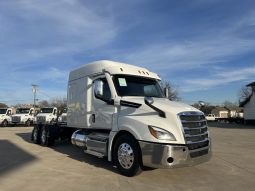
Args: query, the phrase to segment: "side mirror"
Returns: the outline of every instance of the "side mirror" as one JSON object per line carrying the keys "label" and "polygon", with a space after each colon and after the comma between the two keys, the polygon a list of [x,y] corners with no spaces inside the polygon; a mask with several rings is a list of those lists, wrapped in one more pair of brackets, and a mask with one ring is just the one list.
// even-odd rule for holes
{"label": "side mirror", "polygon": [[144,100],[147,105],[152,105],[154,103],[154,99],[151,97],[145,97]]}
{"label": "side mirror", "polygon": [[95,95],[95,96],[100,97],[104,96],[103,95],[103,82],[100,80],[99,80],[95,81],[94,91]]}
{"label": "side mirror", "polygon": [[164,88],[164,94],[167,99],[169,96],[169,89],[168,88]]}
{"label": "side mirror", "polygon": [[198,103],[200,107],[200,108],[205,106],[205,102],[203,101],[198,101]]}

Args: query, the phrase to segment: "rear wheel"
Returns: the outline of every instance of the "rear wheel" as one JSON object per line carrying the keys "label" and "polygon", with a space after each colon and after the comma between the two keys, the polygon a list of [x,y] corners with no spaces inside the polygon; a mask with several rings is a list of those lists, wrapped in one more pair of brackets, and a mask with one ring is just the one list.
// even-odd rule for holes
{"label": "rear wheel", "polygon": [[128,176],[130,177],[135,175],[141,172],[140,163],[140,156],[141,158],[140,150],[139,146],[136,140],[130,136],[124,135],[125,136],[120,136],[116,141],[114,148],[114,153],[115,163],[120,173],[126,176]]}

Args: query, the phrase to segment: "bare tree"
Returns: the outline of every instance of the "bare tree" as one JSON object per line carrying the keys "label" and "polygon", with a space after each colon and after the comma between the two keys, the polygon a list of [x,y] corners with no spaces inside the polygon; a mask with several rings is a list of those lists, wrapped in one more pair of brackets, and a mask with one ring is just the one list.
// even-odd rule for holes
{"label": "bare tree", "polygon": [[13,107],[18,108],[28,108],[33,107],[33,105],[28,103],[27,105],[26,103],[22,104],[18,103],[18,104],[13,105]]}
{"label": "bare tree", "polygon": [[227,101],[227,100],[223,102],[222,106],[225,107],[229,108],[230,107],[238,107],[239,104],[235,102]]}
{"label": "bare tree", "polygon": [[181,99],[179,96],[179,92],[177,87],[174,86],[174,85],[167,81],[161,81],[161,83],[160,84],[162,89],[167,88],[169,93],[168,98],[169,100],[174,101],[180,101]]}
{"label": "bare tree", "polygon": [[200,103],[194,103],[192,106],[200,110],[206,115],[211,114],[212,110],[217,106],[214,106],[209,103],[204,103],[206,104],[202,107],[198,104]]}
{"label": "bare tree", "polygon": [[67,100],[68,99],[64,98],[57,97],[50,100],[50,105],[54,107],[58,107],[60,109],[58,110],[63,110],[66,106],[67,108]]}
{"label": "bare tree", "polygon": [[50,105],[48,101],[47,100],[43,100],[38,103],[39,107],[49,107]]}
{"label": "bare tree", "polygon": [[239,92],[239,103],[243,102],[249,98],[252,94],[252,88],[250,87],[245,86],[241,88]]}
{"label": "bare tree", "polygon": [[8,106],[6,104],[2,103],[0,103],[0,108],[7,108]]}

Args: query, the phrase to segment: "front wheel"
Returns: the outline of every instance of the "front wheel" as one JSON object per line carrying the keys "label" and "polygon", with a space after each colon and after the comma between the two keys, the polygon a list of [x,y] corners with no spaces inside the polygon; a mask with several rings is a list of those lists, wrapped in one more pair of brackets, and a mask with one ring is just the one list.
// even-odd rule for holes
{"label": "front wheel", "polygon": [[31,121],[28,119],[25,124],[26,124],[27,127],[31,126]]}
{"label": "front wheel", "polygon": [[35,125],[37,126],[34,126],[32,133],[31,139],[35,144],[39,144],[40,142],[41,128],[38,127],[40,126]]}
{"label": "front wheel", "polygon": [[8,121],[6,120],[5,119],[2,123],[3,128],[4,127],[7,127],[8,125]]}
{"label": "front wheel", "polygon": [[54,138],[53,138],[51,134],[50,136],[49,126],[46,126],[46,125],[42,127],[41,137],[40,138],[40,142],[42,146],[48,146],[46,147],[53,145],[54,143]]}
{"label": "front wheel", "polygon": [[120,173],[126,176],[130,177],[135,175],[141,172],[140,164],[139,160],[140,161],[141,154],[140,153],[140,148],[136,140],[130,136],[124,135],[125,136],[120,136],[116,141],[114,148],[114,153],[115,163]]}

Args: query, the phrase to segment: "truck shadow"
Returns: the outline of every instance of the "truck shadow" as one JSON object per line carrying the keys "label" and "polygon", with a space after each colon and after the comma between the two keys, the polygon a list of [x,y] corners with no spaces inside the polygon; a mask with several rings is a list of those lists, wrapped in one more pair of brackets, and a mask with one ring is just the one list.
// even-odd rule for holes
{"label": "truck shadow", "polygon": [[[67,155],[68,157],[78,161],[86,163],[93,166],[105,169],[111,171],[115,173],[118,173],[116,168],[113,165],[113,164],[108,161],[107,158],[100,158],[84,153],[82,149],[77,147],[76,147],[69,142],[71,141],[56,141],[55,145],[51,147],[49,147],[57,152]],[[16,135],[20,136],[23,140],[32,144],[34,144],[31,140],[31,133],[17,133]]]}
{"label": "truck shadow", "polygon": [[24,150],[20,148],[19,147],[8,140],[0,140],[0,176],[1,176],[11,171],[17,170],[19,168],[26,165],[31,162],[37,159],[36,157],[30,154]]}

